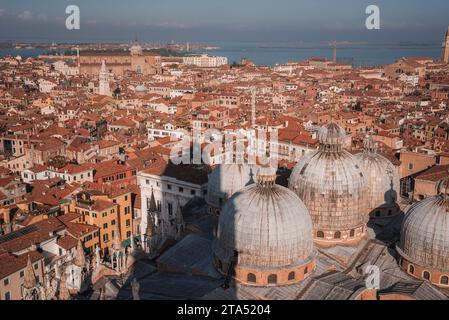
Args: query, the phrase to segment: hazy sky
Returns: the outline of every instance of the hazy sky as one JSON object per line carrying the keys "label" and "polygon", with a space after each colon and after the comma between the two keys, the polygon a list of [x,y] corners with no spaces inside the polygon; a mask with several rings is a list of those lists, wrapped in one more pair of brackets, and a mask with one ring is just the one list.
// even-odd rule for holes
{"label": "hazy sky", "polygon": [[[223,41],[322,41],[331,39],[361,41],[408,41],[431,42],[441,41],[445,31],[449,24],[449,0],[308,0],[110,0],[0,0],[0,40],[39,41],[131,41],[136,35],[140,41],[183,41],[200,42]],[[69,31],[65,29],[65,7],[71,4],[79,5],[81,12],[81,31]],[[369,31],[365,29],[365,8],[371,4],[378,5],[381,10],[381,30]]]}

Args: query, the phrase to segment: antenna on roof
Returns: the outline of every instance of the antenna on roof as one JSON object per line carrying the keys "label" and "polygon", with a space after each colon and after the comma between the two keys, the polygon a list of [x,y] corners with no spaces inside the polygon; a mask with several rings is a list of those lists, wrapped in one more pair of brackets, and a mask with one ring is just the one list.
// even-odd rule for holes
{"label": "antenna on roof", "polygon": [[252,127],[254,129],[256,125],[256,87],[252,87],[251,91],[252,93]]}

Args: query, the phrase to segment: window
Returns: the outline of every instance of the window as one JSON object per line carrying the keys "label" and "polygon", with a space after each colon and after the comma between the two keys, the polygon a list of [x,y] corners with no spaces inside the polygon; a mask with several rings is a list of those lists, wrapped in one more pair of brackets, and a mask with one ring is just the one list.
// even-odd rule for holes
{"label": "window", "polygon": [[294,273],[293,271],[289,273],[288,276],[288,280],[291,281],[295,280],[295,271]]}
{"label": "window", "polygon": [[127,220],[126,221],[126,227],[129,227],[131,224],[131,220],[129,219]]}
{"label": "window", "polygon": [[106,223],[103,224],[103,229],[107,229],[108,228],[108,224]]}
{"label": "window", "polygon": [[173,207],[172,203],[168,202],[170,203],[167,203],[168,209],[168,213],[171,217],[173,214]]}
{"label": "window", "polygon": [[7,279],[4,279],[4,286],[10,285],[9,284],[9,278],[5,278]]}
{"label": "window", "polygon": [[342,232],[339,231],[335,232],[334,237],[334,239],[340,239],[341,237],[341,233]]}
{"label": "window", "polygon": [[276,274],[272,274],[268,276],[268,284],[276,284],[277,282],[277,276]]}
{"label": "window", "polygon": [[414,164],[413,163],[409,163],[408,165],[408,169],[411,170],[415,169],[414,168]]}
{"label": "window", "polygon": [[424,271],[423,274],[423,278],[426,280],[430,280],[430,273],[428,271]]}
{"label": "window", "polygon": [[355,231],[353,228],[350,232],[350,237],[354,237],[355,235]]}
{"label": "window", "polygon": [[249,273],[247,276],[247,281],[250,283],[256,283],[256,277],[253,273]]}
{"label": "window", "polygon": [[304,270],[304,273],[305,275],[308,274],[308,267],[306,266]]}
{"label": "window", "polygon": [[172,190],[172,186],[169,184],[167,184],[167,188],[168,190]]}
{"label": "window", "polygon": [[21,279],[22,278],[24,277],[24,271],[20,271],[20,275],[19,273]]}
{"label": "window", "polygon": [[324,238],[324,232],[322,231],[318,231],[317,233],[317,237],[320,238]]}
{"label": "window", "polygon": [[449,278],[446,276],[442,276],[440,282],[440,284],[445,285],[449,285]]}
{"label": "window", "polygon": [[184,192],[184,188],[183,187],[179,187],[179,189],[178,189],[180,193],[183,193]]}
{"label": "window", "polygon": [[128,201],[128,197],[129,196],[125,195],[124,200],[127,201]]}
{"label": "window", "polygon": [[10,292],[6,292],[5,295],[5,300],[11,300],[11,297]]}
{"label": "window", "polygon": [[104,234],[103,237],[103,241],[106,242],[108,241],[108,234]]}
{"label": "window", "polygon": [[34,266],[34,269],[37,270],[38,268],[38,264],[37,262]]}
{"label": "window", "polygon": [[413,265],[409,265],[408,271],[410,274],[414,274],[415,270],[414,266]]}
{"label": "window", "polygon": [[111,220],[111,225],[114,226],[116,225],[116,221],[115,220]]}

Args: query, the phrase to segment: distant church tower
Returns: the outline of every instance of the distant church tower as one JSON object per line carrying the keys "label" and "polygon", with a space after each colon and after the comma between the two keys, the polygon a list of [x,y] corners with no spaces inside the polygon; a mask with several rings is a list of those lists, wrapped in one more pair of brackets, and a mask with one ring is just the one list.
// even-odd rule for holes
{"label": "distant church tower", "polygon": [[109,83],[109,71],[107,70],[105,60],[103,60],[99,75],[99,95],[111,96],[111,93]]}
{"label": "distant church tower", "polygon": [[449,27],[448,27],[443,44],[442,57],[442,61],[446,63],[449,63]]}

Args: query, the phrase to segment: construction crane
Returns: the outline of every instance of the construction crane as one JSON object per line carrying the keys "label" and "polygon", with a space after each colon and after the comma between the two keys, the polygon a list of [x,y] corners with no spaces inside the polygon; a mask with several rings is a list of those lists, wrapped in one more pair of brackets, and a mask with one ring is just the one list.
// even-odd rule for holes
{"label": "construction crane", "polygon": [[340,44],[344,44],[348,42],[338,42],[335,40],[331,42],[328,44],[332,47],[333,51],[333,62],[336,63],[337,63],[337,46]]}

